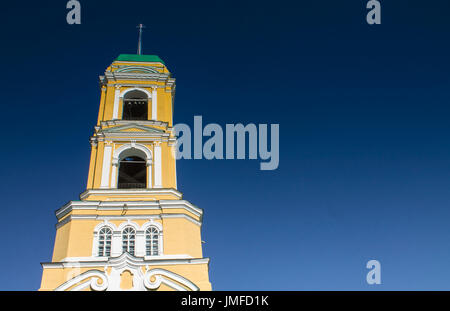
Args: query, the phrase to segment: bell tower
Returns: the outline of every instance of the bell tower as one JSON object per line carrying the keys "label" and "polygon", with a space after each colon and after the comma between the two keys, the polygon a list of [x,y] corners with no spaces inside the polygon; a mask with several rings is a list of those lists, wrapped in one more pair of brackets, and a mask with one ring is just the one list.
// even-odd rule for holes
{"label": "bell tower", "polygon": [[86,190],[80,194],[80,201],[71,201],[56,211],[57,223],[52,262],[42,263],[43,271],[41,290],[211,290],[208,272],[209,258],[203,258],[202,251],[201,230],[203,210],[182,199],[182,194],[177,188],[175,148],[176,139],[173,127],[173,114],[175,87],[175,80],[162,60],[157,55],[120,54],[100,78],[101,94],[98,121],[91,139],[91,154]]}

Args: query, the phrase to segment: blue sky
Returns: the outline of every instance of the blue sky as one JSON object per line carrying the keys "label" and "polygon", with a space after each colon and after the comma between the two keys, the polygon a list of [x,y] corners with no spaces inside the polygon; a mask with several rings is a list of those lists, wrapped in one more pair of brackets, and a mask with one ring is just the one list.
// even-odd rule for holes
{"label": "blue sky", "polygon": [[[449,290],[450,263],[450,122],[450,69],[450,3],[444,0],[420,1],[412,0],[382,1],[382,25],[369,27],[365,20],[365,1],[240,1],[160,2],[128,0],[130,1],[82,1],[82,25],[66,25],[65,1],[10,2],[3,4],[2,35],[2,120],[0,127],[4,135],[1,197],[3,250],[0,262],[5,269],[0,278],[1,290],[34,290],[40,287],[41,263],[51,259],[55,233],[54,211],[70,200],[76,200],[86,185],[90,150],[89,139],[97,119],[99,99],[98,77],[119,53],[135,53],[138,22],[146,24],[143,47],[144,54],[157,54],[165,61],[177,80],[175,123],[193,124],[194,115],[203,115],[203,123],[280,123],[280,166],[276,171],[260,171],[257,160],[182,160],[177,164],[179,189],[187,200],[204,209],[204,255],[211,258],[210,278],[215,290]],[[381,261],[382,285],[367,286],[365,265],[371,258]]]}

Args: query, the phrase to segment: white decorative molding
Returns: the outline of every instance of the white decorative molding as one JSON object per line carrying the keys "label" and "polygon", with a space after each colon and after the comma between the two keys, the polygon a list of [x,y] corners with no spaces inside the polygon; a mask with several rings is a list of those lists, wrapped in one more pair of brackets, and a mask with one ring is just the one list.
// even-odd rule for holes
{"label": "white decorative molding", "polygon": [[[55,291],[65,291],[71,287],[77,284],[77,286],[71,289],[71,291],[80,291],[90,286],[92,290],[97,291],[103,291],[107,289],[109,285],[108,279],[107,275],[103,272],[98,270],[91,270],[83,273],[62,284],[62,285],[56,288]],[[100,279],[102,282],[99,284]]]}
{"label": "white decorative molding", "polygon": [[129,219],[128,218],[126,222],[122,222],[117,229],[118,231],[122,231],[127,227],[132,227],[136,232],[141,229],[140,228],[138,224],[134,222]]}
{"label": "white decorative molding", "polygon": [[128,88],[121,92],[119,96],[121,97],[119,98],[123,98],[126,94],[127,93],[131,91],[139,91],[143,92],[147,95],[148,99],[151,99],[152,97],[152,93],[151,93],[147,90],[143,88],[135,87],[131,88]]}
{"label": "white decorative molding", "polygon": [[141,226],[141,230],[145,231],[150,227],[156,227],[160,233],[161,231],[162,233],[163,229],[162,224],[153,220],[154,219],[150,219],[149,221],[145,223]]}
{"label": "white decorative molding", "polygon": [[116,225],[115,224],[108,221],[109,220],[105,220],[101,223],[97,224],[95,228],[94,229],[94,233],[95,233],[99,232],[101,228],[106,227],[108,227],[112,230],[110,231],[114,231],[118,230]]}
{"label": "white decorative molding", "polygon": [[[63,291],[67,290],[74,291],[83,290],[89,287],[95,291],[116,291],[121,290],[121,276],[123,272],[128,271],[133,275],[133,281],[131,291],[142,290],[157,290],[163,283],[173,289],[183,291],[189,290],[194,291],[200,290],[195,284],[186,278],[169,270],[157,268],[149,270],[149,266],[154,265],[154,262],[135,257],[127,253],[123,253],[121,256],[107,260],[109,261],[85,262],[42,263],[43,269],[60,268],[88,268],[95,264],[97,268],[82,273],[65,282],[54,290]],[[177,264],[209,264],[209,258],[202,259],[167,260],[156,263],[159,265],[166,265],[170,262]],[[98,270],[101,266],[105,271]]]}
{"label": "white decorative molding", "polygon": [[152,153],[150,149],[145,146],[145,145],[134,142],[132,143],[125,144],[121,146],[114,151],[113,158],[116,159],[120,160],[121,158],[121,153],[129,149],[136,149],[142,151],[145,155],[147,160],[150,159],[151,161],[152,157]]}
{"label": "white decorative molding", "polygon": [[[195,284],[191,282],[187,279],[181,276],[167,270],[163,269],[153,269],[149,270],[145,273],[144,280],[144,284],[146,288],[155,290],[155,289],[159,288],[162,283],[178,291],[185,291],[189,290],[194,291],[198,291],[199,289]],[[185,286],[185,287],[178,285],[177,282],[181,284]],[[154,281],[150,280],[154,277]],[[175,280],[176,282],[174,282],[171,279]]]}
{"label": "white decorative molding", "polygon": [[[119,69],[116,70],[115,73],[124,72],[142,71],[144,73],[159,73],[156,69],[151,67],[145,66],[119,66]],[[136,72],[134,73],[138,73],[140,72]]]}

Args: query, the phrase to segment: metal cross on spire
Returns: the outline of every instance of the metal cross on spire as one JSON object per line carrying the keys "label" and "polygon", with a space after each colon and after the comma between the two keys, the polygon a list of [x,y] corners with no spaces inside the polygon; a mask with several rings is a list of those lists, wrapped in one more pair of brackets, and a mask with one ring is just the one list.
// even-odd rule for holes
{"label": "metal cross on spire", "polygon": [[143,54],[142,53],[142,36],[143,28],[145,28],[145,25],[141,24],[139,24],[136,28],[140,29],[139,30],[139,37],[137,53],[139,55]]}

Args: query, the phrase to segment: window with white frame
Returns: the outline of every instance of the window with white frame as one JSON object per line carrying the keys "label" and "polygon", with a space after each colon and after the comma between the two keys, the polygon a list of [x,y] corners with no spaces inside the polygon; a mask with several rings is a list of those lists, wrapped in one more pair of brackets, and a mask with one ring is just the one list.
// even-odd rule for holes
{"label": "window with white frame", "polygon": [[122,232],[122,238],[123,252],[127,252],[132,255],[136,254],[135,253],[135,238],[136,234],[134,229],[131,227],[126,227]]}
{"label": "window with white frame", "polygon": [[98,244],[98,256],[102,256],[109,257],[111,254],[111,241],[112,233],[110,229],[111,228],[105,227],[99,231]]}
{"label": "window with white frame", "polygon": [[159,255],[159,230],[155,227],[152,226],[147,229],[145,233],[146,245],[146,255],[149,256],[155,256]]}

